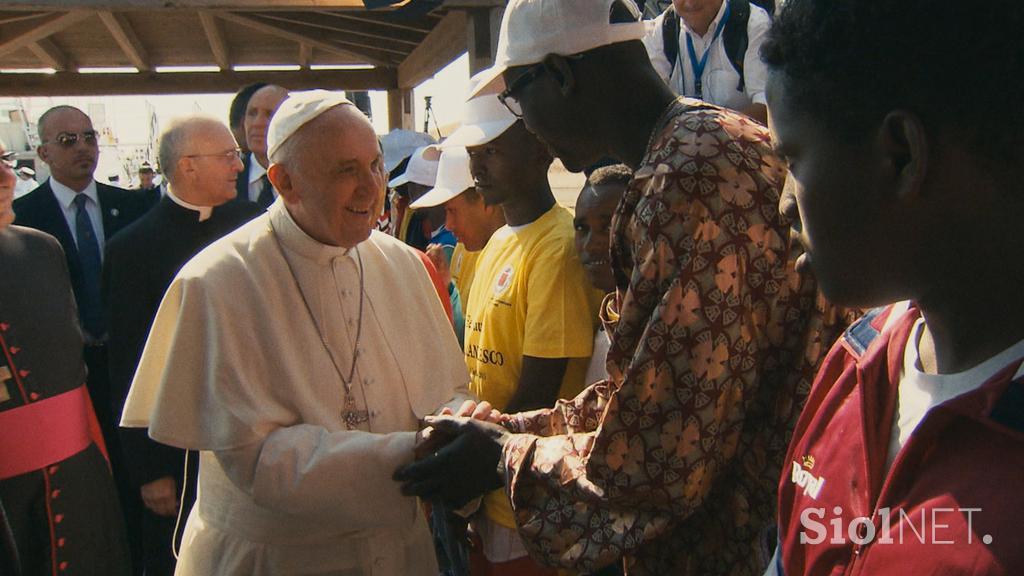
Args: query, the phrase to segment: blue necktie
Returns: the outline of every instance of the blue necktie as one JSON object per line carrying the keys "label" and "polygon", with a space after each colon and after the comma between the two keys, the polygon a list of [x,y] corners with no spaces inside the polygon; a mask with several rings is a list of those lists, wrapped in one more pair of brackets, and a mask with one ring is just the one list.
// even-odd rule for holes
{"label": "blue necktie", "polygon": [[100,292],[102,264],[99,243],[85,205],[89,199],[85,194],[79,193],[74,200],[76,207],[76,214],[75,218],[78,254],[82,270],[81,301],[78,302],[80,320],[84,329],[93,339],[101,340],[106,331]]}

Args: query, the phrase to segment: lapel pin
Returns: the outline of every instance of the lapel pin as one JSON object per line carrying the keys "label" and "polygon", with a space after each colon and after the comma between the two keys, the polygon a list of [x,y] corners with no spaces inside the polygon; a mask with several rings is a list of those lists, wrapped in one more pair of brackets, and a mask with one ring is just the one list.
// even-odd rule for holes
{"label": "lapel pin", "polygon": [[119,210],[116,208],[114,208],[110,210],[110,212],[111,216],[116,217],[119,215]]}

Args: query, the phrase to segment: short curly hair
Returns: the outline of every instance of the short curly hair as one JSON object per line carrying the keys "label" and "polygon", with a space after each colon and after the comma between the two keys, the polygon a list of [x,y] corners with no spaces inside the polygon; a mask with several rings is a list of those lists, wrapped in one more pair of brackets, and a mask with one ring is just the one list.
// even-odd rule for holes
{"label": "short curly hair", "polygon": [[960,0],[787,0],[779,11],[760,53],[773,76],[781,73],[787,96],[795,109],[807,112],[848,138],[866,135],[890,110],[907,109],[920,116],[927,127],[955,129],[988,158],[1020,159],[1024,129],[1024,110],[1019,83],[1024,79],[1024,4],[1018,0],[987,0],[979,3]]}

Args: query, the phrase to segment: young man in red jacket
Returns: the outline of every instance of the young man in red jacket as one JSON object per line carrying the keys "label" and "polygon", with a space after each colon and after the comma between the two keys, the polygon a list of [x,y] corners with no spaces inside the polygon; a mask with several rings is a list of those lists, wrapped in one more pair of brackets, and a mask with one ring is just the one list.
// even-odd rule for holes
{"label": "young man in red jacket", "polygon": [[1024,160],[1024,110],[1007,81],[1024,76],[1024,4],[994,0],[979,11],[975,4],[949,0],[790,0],[785,3],[762,54],[769,67],[768,99],[774,142],[787,163],[790,179],[780,209],[794,221],[806,254],[797,265],[811,266],[828,298],[837,304],[865,308],[905,301],[874,310],[852,326],[831,351],[817,377],[790,444],[779,495],[780,546],[770,572],[793,574],[1023,574],[1024,566],[1020,513],[1024,508],[1024,286],[1024,191],[1019,168]]}

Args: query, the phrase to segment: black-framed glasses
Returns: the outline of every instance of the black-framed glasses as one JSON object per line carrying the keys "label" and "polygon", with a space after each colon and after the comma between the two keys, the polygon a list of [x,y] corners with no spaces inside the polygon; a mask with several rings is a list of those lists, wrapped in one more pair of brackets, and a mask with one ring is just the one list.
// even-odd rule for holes
{"label": "black-framed glasses", "polygon": [[16,167],[16,152],[10,151],[0,154],[0,164],[12,169]]}
{"label": "black-framed glasses", "polygon": [[187,158],[210,157],[218,158],[232,163],[235,159],[242,161],[244,156],[242,150],[238,148],[217,153],[199,154],[194,154],[184,155],[183,157]]}
{"label": "black-framed glasses", "polygon": [[80,140],[90,146],[96,146],[99,134],[94,129],[81,132],[63,132],[59,133],[51,140],[43,141],[44,144],[55,142],[63,147],[68,148],[75,146]]}
{"label": "black-framed glasses", "polygon": [[544,70],[544,63],[539,63],[532,66],[525,72],[518,77],[503,91],[498,96],[499,101],[517,118],[522,118],[522,107],[520,101],[514,96],[515,92],[519,91],[542,74]]}

